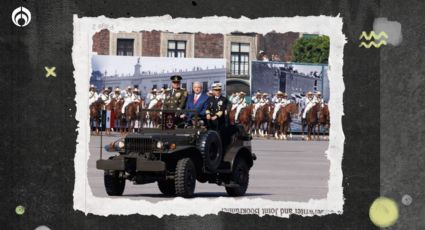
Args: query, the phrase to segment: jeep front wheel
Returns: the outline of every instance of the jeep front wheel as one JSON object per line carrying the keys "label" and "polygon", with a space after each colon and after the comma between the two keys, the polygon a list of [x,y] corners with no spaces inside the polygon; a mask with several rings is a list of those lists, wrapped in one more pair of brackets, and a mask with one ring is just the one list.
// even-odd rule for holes
{"label": "jeep front wheel", "polygon": [[245,194],[248,187],[249,181],[249,168],[245,160],[241,159],[242,158],[237,158],[235,163],[233,167],[232,173],[230,176],[230,181],[229,186],[226,186],[225,189],[229,196],[241,196]]}
{"label": "jeep front wheel", "polygon": [[105,184],[106,193],[110,196],[121,196],[123,193],[125,186],[125,179],[120,177],[119,176],[119,171],[112,171],[105,170],[104,175],[104,186]]}
{"label": "jeep front wheel", "polygon": [[180,196],[188,198],[193,197],[196,183],[196,170],[194,165],[191,159],[189,158],[182,158],[184,159],[180,159],[177,163],[175,174],[175,191],[177,196]]}

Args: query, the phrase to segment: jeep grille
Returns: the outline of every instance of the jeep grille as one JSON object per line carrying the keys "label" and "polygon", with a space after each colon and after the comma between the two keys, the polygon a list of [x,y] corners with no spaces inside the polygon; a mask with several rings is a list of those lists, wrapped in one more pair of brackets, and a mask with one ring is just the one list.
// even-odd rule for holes
{"label": "jeep grille", "polygon": [[141,153],[152,152],[153,146],[153,140],[149,138],[126,138],[125,141],[125,145],[126,153],[135,152]]}

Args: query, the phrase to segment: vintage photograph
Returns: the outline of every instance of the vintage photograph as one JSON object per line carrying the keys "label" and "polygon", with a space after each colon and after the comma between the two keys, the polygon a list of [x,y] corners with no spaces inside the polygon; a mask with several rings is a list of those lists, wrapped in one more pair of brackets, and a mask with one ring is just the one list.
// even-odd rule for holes
{"label": "vintage photograph", "polygon": [[[278,205],[283,211],[274,215],[281,216],[288,215],[315,200],[327,202],[331,193],[341,188],[330,188],[332,168],[328,150],[333,130],[331,119],[335,115],[329,103],[339,94],[332,92],[332,83],[329,71],[330,37],[319,31],[304,32],[271,30],[266,33],[235,30],[216,32],[178,32],[159,28],[125,32],[125,28],[118,29],[105,21],[106,28],[96,27],[89,40],[89,71],[85,78],[86,92],[87,130],[87,163],[86,180],[93,197],[132,201],[147,201],[154,205],[161,201],[174,201],[177,196],[189,201],[217,202],[216,198],[247,201],[261,199],[265,206],[252,205],[255,214],[263,215],[261,208]],[[315,207],[301,215],[337,212],[339,208]],[[217,211],[243,213],[242,209],[235,211],[230,203],[222,202],[222,206]],[[296,202],[302,205],[289,205],[284,202]]]}

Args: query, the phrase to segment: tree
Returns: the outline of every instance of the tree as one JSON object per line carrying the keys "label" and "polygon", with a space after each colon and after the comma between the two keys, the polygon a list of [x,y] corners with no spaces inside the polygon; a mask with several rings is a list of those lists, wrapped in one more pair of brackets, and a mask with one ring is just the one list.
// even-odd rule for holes
{"label": "tree", "polygon": [[320,63],[327,64],[328,62],[329,52],[330,40],[328,36],[316,36],[312,37],[303,37],[296,40],[293,49],[294,62],[313,63]]}

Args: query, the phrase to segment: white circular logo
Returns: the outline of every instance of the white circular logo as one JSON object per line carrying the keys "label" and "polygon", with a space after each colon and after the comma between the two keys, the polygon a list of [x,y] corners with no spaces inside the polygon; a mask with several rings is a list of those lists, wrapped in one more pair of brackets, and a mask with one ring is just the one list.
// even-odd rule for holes
{"label": "white circular logo", "polygon": [[30,23],[31,19],[31,15],[30,11],[26,8],[21,6],[21,7],[16,8],[13,12],[11,17],[14,24],[19,27],[24,27],[28,25]]}

